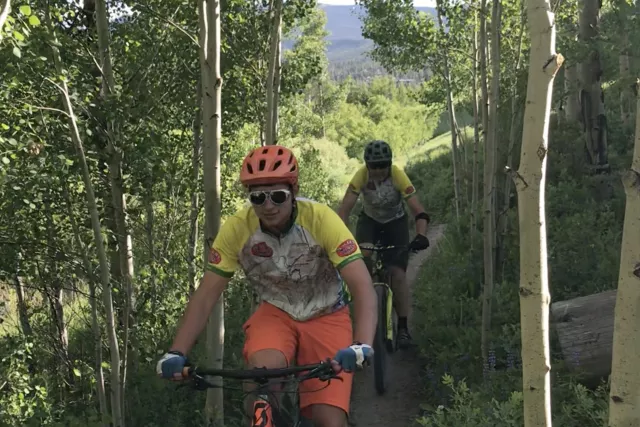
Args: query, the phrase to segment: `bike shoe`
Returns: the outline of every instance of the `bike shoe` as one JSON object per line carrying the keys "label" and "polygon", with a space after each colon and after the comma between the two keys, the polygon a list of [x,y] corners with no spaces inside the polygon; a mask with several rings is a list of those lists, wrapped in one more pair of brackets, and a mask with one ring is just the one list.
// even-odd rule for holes
{"label": "bike shoe", "polygon": [[399,329],[397,333],[397,343],[398,347],[402,349],[406,349],[412,346],[413,344],[412,338],[407,329],[402,328],[404,329]]}

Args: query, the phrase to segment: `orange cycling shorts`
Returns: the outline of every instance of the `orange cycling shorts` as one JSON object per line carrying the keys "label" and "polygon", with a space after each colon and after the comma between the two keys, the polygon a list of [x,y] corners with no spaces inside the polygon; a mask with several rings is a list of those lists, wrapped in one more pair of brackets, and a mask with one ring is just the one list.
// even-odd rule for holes
{"label": "orange cycling shorts", "polygon": [[[349,308],[345,307],[333,313],[302,322],[292,319],[287,313],[264,301],[243,326],[246,338],[243,351],[243,355],[246,363],[251,355],[261,350],[274,349],[283,353],[290,366],[294,357],[297,365],[312,364],[334,357],[338,350],[349,346],[353,343],[352,329]],[[330,385],[317,379],[306,380],[299,384],[300,408],[307,417],[310,405],[324,404],[342,408],[348,415],[353,376],[353,373],[341,372],[342,381],[331,381]]]}

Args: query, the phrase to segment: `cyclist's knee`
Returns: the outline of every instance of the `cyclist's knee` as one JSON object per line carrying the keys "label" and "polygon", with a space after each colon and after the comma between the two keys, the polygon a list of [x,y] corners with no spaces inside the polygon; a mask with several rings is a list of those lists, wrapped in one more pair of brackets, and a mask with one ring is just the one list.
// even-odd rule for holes
{"label": "cyclist's knee", "polygon": [[347,423],[347,417],[343,409],[339,408],[339,407],[326,404],[314,404],[312,407],[312,417],[313,425],[317,427],[346,427]]}
{"label": "cyclist's knee", "polygon": [[392,276],[394,282],[396,282],[400,285],[402,286],[406,281],[406,271],[402,268],[398,266],[394,266],[390,267],[390,272]]}
{"label": "cyclist's knee", "polygon": [[[282,351],[275,349],[263,349],[248,355],[246,364],[248,369],[255,368],[263,368],[271,369],[284,368],[288,366],[287,359]],[[253,395],[247,395],[244,401],[244,409],[246,414],[250,416],[252,415],[254,399]],[[257,384],[248,380],[243,383],[243,390],[246,392],[250,392],[256,389]],[[283,387],[281,383],[276,383],[269,386],[270,389],[276,391],[281,391]]]}
{"label": "cyclist's knee", "polygon": [[288,363],[286,357],[282,351],[275,349],[262,349],[247,356],[248,368],[261,368],[263,367],[271,369],[288,367]]}
{"label": "cyclist's knee", "polygon": [[369,239],[365,240],[364,239],[362,240],[358,240],[357,242],[363,255],[366,256],[370,256],[372,252],[371,250],[366,249],[366,248],[375,246],[370,242],[367,240]]}

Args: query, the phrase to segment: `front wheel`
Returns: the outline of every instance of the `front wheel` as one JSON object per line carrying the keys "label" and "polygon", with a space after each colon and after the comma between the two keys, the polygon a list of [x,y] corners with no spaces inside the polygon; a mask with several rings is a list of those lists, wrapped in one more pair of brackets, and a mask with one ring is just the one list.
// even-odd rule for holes
{"label": "front wheel", "polygon": [[387,310],[388,288],[382,284],[375,285],[378,307],[378,320],[373,344],[374,356],[373,354],[375,387],[378,394],[381,395],[386,391],[387,383]]}

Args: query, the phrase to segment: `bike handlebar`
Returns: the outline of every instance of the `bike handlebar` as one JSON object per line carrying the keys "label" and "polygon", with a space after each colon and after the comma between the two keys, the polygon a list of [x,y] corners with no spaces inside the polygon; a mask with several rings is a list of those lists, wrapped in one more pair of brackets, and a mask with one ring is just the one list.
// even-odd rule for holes
{"label": "bike handlebar", "polygon": [[203,368],[192,366],[185,366],[183,369],[183,377],[200,379],[204,376],[215,376],[232,379],[243,380],[265,380],[286,377],[290,375],[307,372],[301,380],[316,378],[322,381],[327,381],[338,377],[331,364],[330,358],[328,360],[315,364],[272,369],[262,368],[257,368],[240,370],[218,369]]}
{"label": "bike handlebar", "polygon": [[371,246],[360,246],[360,250],[365,250],[377,252],[382,252],[384,251],[396,249],[401,250],[410,250],[409,245],[394,245],[384,246],[376,244],[377,245]]}

